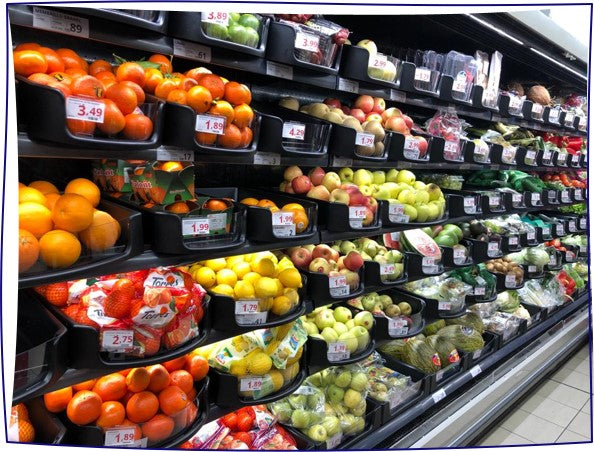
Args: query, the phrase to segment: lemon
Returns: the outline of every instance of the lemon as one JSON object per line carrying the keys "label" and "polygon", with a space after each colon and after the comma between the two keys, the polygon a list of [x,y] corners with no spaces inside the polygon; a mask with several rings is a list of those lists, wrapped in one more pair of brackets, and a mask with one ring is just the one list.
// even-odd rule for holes
{"label": "lemon", "polygon": [[215,259],[212,259],[204,261],[203,264],[214,271],[217,272],[221,270],[226,267],[226,260],[223,258],[219,258]]}
{"label": "lemon", "polygon": [[295,322],[288,322],[290,323],[283,324],[276,328],[275,332],[275,336],[277,340],[282,340],[291,329],[293,326]]}
{"label": "lemon", "polygon": [[276,296],[278,296],[283,295],[284,291],[284,287],[280,280],[276,278],[273,279],[277,287],[277,291],[275,295]]}
{"label": "lemon", "polygon": [[298,288],[302,287],[302,280],[301,275],[296,268],[287,268],[278,274],[278,278],[283,285],[284,286],[290,288]]}
{"label": "lemon", "polygon": [[270,357],[265,353],[259,350],[251,356],[250,359],[245,359],[248,363],[247,368],[247,373],[254,375],[263,375],[269,372],[272,367],[272,361]]}
{"label": "lemon", "polygon": [[199,269],[192,273],[192,275],[196,282],[206,289],[213,287],[217,282],[216,274],[211,268],[207,267],[200,267]]}
{"label": "lemon", "polygon": [[238,262],[231,266],[230,267],[235,273],[236,274],[238,279],[243,279],[245,275],[251,272],[251,267],[249,263],[245,262],[241,261],[243,262]]}
{"label": "lemon", "polygon": [[259,301],[259,311],[262,312],[268,311],[272,308],[273,302],[273,297],[267,297],[265,298],[261,298]]}
{"label": "lemon", "polygon": [[293,263],[292,262],[289,258],[285,256],[280,260],[276,266],[275,273],[277,277],[283,270],[291,268],[295,268]]}
{"label": "lemon", "polygon": [[287,297],[283,295],[274,298],[273,303],[271,308],[271,312],[276,315],[283,315],[290,311],[293,306],[291,300]]}
{"label": "lemon", "polygon": [[274,340],[270,342],[266,348],[266,353],[271,356],[278,347],[280,343],[280,341],[278,340]]}
{"label": "lemon", "polygon": [[214,293],[234,298],[234,291],[232,287],[228,285],[224,284],[218,284],[218,285],[211,289]]}
{"label": "lemon", "polygon": [[192,273],[195,271],[196,271],[202,267],[203,267],[203,265],[199,263],[193,263],[189,268],[189,272]]}
{"label": "lemon", "polygon": [[238,281],[234,287],[234,292],[236,299],[255,298],[255,290],[252,284],[248,281]]}
{"label": "lemon", "polygon": [[249,282],[255,287],[255,286],[257,282],[261,277],[261,275],[255,272],[248,272],[248,273],[244,275],[242,279]]}
{"label": "lemon", "polygon": [[243,262],[244,262],[244,257],[243,255],[239,255],[237,256],[231,256],[226,258],[226,263],[228,268],[231,268],[238,263]]}
{"label": "lemon", "polygon": [[298,362],[300,359],[303,353],[303,347],[300,347],[297,352],[295,356],[288,359],[286,363],[288,365],[286,366],[292,365]]}
{"label": "lemon", "polygon": [[232,287],[237,283],[237,275],[231,269],[224,268],[217,272],[216,277],[217,284],[223,284],[228,285]]}
{"label": "lemon", "polygon": [[274,297],[277,294],[278,288],[276,281],[273,279],[266,276],[262,277],[256,282],[255,287],[256,296],[260,298]]}
{"label": "lemon", "polygon": [[231,362],[229,373],[232,375],[237,376],[243,376],[247,374],[247,363],[245,359],[245,358],[237,360]]}
{"label": "lemon", "polygon": [[299,302],[299,294],[297,290],[295,289],[289,288],[285,288],[283,295],[287,296],[291,301],[293,305],[294,306],[298,304]]}
{"label": "lemon", "polygon": [[261,275],[261,276],[265,276],[269,277],[274,275],[275,271],[275,264],[268,258],[262,258],[257,260],[252,260],[250,264],[252,271],[257,273]]}
{"label": "lemon", "polygon": [[278,370],[274,369],[271,369],[268,375],[269,375],[272,381],[274,389],[275,392],[280,390],[283,387],[284,383],[284,379],[282,375]]}
{"label": "lemon", "polygon": [[263,251],[261,252],[255,253],[253,259],[255,261],[265,258],[270,259],[275,265],[278,263],[278,259],[275,254],[270,251]]}
{"label": "lemon", "polygon": [[239,351],[243,351],[248,349],[250,344],[248,342],[243,336],[236,336],[231,340],[231,344]]}
{"label": "lemon", "polygon": [[249,263],[254,259],[255,255],[255,253],[251,253],[243,255],[244,261]]}
{"label": "lemon", "polygon": [[292,380],[296,377],[299,372],[299,362],[296,362],[290,365],[287,365],[285,369],[280,371],[283,377],[285,382],[288,382]]}

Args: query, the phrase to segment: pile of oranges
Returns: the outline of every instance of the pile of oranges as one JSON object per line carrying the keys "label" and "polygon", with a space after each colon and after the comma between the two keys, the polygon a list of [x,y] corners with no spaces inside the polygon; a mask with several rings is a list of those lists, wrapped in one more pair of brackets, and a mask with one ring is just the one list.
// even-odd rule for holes
{"label": "pile of oranges", "polygon": [[124,138],[141,141],[147,140],[153,133],[153,122],[139,107],[145,100],[144,86],[145,82],[145,71],[141,65],[131,62],[126,62],[115,68],[106,60],[97,60],[90,64],[74,51],[70,49],[62,48],[56,50],[33,43],[23,43],[16,47],[13,53],[15,73],[28,78],[30,81],[57,89],[63,93],[65,97],[73,96],[89,98],[102,103],[104,107],[104,119],[102,123],[85,120],[73,119],[66,119],[68,130],[73,134],[93,135],[97,130],[110,137],[123,133]]}
{"label": "pile of oranges", "polygon": [[121,232],[120,224],[109,213],[97,209],[100,199],[100,189],[90,180],[83,178],[77,178],[68,183],[62,195],[56,186],[47,181],[35,181],[27,186],[19,182],[19,273],[24,272],[31,268],[40,258],[48,268],[63,268],[71,266],[79,259],[82,251],[82,245],[90,252],[103,252],[117,242]]}
{"label": "pile of oranges", "polygon": [[[35,437],[35,430],[29,418],[28,408],[22,403],[12,406],[9,425],[9,440],[13,438],[19,442],[29,443],[34,441]],[[17,430],[14,435],[11,435],[11,430],[13,429]]]}
{"label": "pile of oranges", "polygon": [[65,412],[68,419],[73,423],[79,425],[95,425],[105,430],[125,427],[134,430],[134,441],[147,438],[149,444],[160,442],[191,425],[197,417],[196,390],[194,383],[204,379],[209,369],[207,360],[195,354],[189,354],[161,364],[130,369],[108,375],[44,394],[44,403],[47,410],[53,413]]}
{"label": "pile of oranges", "polygon": [[295,227],[295,232],[298,234],[307,230],[309,223],[309,219],[304,207],[298,203],[289,203],[280,208],[272,200],[266,199],[257,199],[252,197],[241,199],[240,203],[246,205],[260,207],[269,209],[273,213],[281,211],[284,212],[292,212],[292,220]]}

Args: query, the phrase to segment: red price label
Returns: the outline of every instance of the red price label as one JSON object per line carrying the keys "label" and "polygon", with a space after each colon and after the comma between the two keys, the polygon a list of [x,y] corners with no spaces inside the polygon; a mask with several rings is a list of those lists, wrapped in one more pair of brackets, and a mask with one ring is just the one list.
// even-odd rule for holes
{"label": "red price label", "polygon": [[429,69],[423,68],[416,68],[415,70],[415,74],[414,79],[417,81],[425,82],[429,82],[431,78],[431,72]]}
{"label": "red price label", "polygon": [[319,49],[319,37],[315,35],[301,32],[297,32],[295,40],[295,48],[301,49],[307,51],[314,53],[317,53]]}
{"label": "red price label", "polygon": [[227,26],[229,25],[229,13],[225,12],[206,12],[202,14],[202,22],[212,23]]}
{"label": "red price label", "polygon": [[370,147],[374,145],[375,137],[373,134],[361,132],[356,132],[355,144],[363,146]]}
{"label": "red price label", "polygon": [[226,118],[222,116],[210,115],[196,115],[195,131],[199,132],[203,132],[216,134],[220,135],[224,134],[224,131],[226,122]]}
{"label": "red price label", "polygon": [[407,136],[405,139],[404,146],[404,150],[417,151],[419,150],[420,142],[415,138],[411,136]]}
{"label": "red price label", "polygon": [[210,223],[208,218],[188,218],[182,220],[182,236],[207,235],[210,233]]}
{"label": "red price label", "polygon": [[103,102],[90,100],[88,99],[70,96],[66,100],[66,115],[67,119],[73,119],[84,120],[97,123],[103,123],[104,121],[105,107]]}
{"label": "red price label", "polygon": [[248,378],[244,378],[240,379],[240,391],[258,391],[262,389],[263,378],[259,377],[252,377]]}
{"label": "red price label", "polygon": [[289,122],[285,122],[287,123],[283,123],[282,137],[284,138],[300,140],[304,140],[305,132],[305,124]]}
{"label": "red price label", "polygon": [[292,212],[276,212],[272,214],[272,224],[275,226],[288,225],[292,225],[294,222],[294,213]]}
{"label": "red price label", "polygon": [[393,263],[389,263],[387,264],[380,264],[380,275],[391,275],[395,273],[395,266]]}
{"label": "red price label", "polygon": [[133,330],[104,330],[102,334],[102,350],[106,351],[115,352],[124,351],[130,349],[133,345],[134,334]]}
{"label": "red price label", "polygon": [[350,207],[349,208],[349,219],[364,219],[366,216],[366,208],[363,206],[352,206]]}
{"label": "red price label", "polygon": [[370,67],[378,68],[382,69],[386,68],[387,64],[387,56],[378,53],[370,58]]}
{"label": "red price label", "polygon": [[328,353],[334,354],[347,352],[347,347],[345,342],[342,342],[338,341],[336,342],[332,342],[328,344]]}
{"label": "red price label", "polygon": [[402,215],[404,212],[404,207],[402,204],[392,203],[390,204],[389,205],[389,215],[392,216]]}
{"label": "red price label", "polygon": [[344,276],[332,276],[330,277],[329,278],[329,285],[330,289],[338,288],[343,287],[348,287],[346,277]]}
{"label": "red price label", "polygon": [[105,432],[105,439],[104,446],[127,446],[135,444],[135,428],[114,428],[112,429],[107,429]]}
{"label": "red price label", "polygon": [[243,315],[244,314],[252,314],[258,312],[259,304],[259,300],[256,299],[252,300],[239,300],[235,302],[235,314]]}

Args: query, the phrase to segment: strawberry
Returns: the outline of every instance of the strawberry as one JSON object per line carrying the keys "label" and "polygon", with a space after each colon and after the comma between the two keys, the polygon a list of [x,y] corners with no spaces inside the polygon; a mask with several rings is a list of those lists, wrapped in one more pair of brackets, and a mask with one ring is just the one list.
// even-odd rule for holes
{"label": "strawberry", "polygon": [[129,317],[132,299],[134,297],[135,289],[133,283],[127,279],[119,279],[113,286],[111,291],[107,296],[104,302],[104,312],[106,316],[120,319],[122,318]]}
{"label": "strawberry", "polygon": [[45,297],[48,302],[56,306],[66,306],[68,299],[68,284],[65,282],[60,282],[47,285],[45,291]]}

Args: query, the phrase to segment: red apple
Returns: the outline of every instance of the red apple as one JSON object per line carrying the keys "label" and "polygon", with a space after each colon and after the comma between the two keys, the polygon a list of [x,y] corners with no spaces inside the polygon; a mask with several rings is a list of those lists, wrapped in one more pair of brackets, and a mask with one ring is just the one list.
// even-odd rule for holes
{"label": "red apple", "polygon": [[331,247],[326,244],[320,244],[315,246],[312,252],[312,257],[313,259],[322,258],[326,259],[328,261],[333,259],[334,255],[333,251],[336,252]]}
{"label": "red apple", "polygon": [[319,166],[309,171],[308,176],[314,186],[320,185],[326,173],[326,172]]}
{"label": "red apple", "polygon": [[409,129],[413,127],[414,121],[408,115],[404,114],[403,113],[402,117],[404,120],[406,124],[406,125]]}
{"label": "red apple", "polygon": [[288,182],[287,181],[284,192],[291,194],[295,194],[295,192],[292,187],[292,184]]}
{"label": "red apple", "polygon": [[428,144],[426,139],[424,137],[420,136],[413,137],[417,140],[418,144],[419,153],[419,157],[424,157],[426,154],[428,148]]}
{"label": "red apple", "polygon": [[316,258],[311,261],[308,268],[310,272],[314,272],[326,274],[329,274],[331,270],[331,267],[328,261],[322,258]]}
{"label": "red apple", "polygon": [[299,268],[307,269],[309,265],[312,260],[312,256],[310,251],[305,248],[301,247],[297,247],[297,248],[291,251],[289,256],[294,265]]}
{"label": "red apple", "polygon": [[340,100],[339,100],[335,98],[326,98],[323,103],[329,106],[339,108],[342,106]]}
{"label": "red apple", "polygon": [[330,262],[334,262],[335,265],[337,262],[340,258],[340,254],[338,251],[331,247],[331,252],[332,256],[330,260]]}
{"label": "red apple", "polygon": [[372,224],[374,220],[374,214],[370,208],[369,207],[365,207],[366,211],[366,214],[364,219],[363,220],[363,226],[368,226]]}
{"label": "red apple", "polygon": [[302,170],[297,166],[289,166],[284,172],[284,180],[290,182],[295,178],[299,176],[302,176],[303,174]]}
{"label": "red apple", "polygon": [[354,108],[350,110],[350,115],[356,118],[359,122],[363,123],[365,121],[366,113],[362,110],[359,108]]}
{"label": "red apple", "polygon": [[330,197],[330,193],[325,186],[321,185],[313,187],[307,192],[307,197],[320,200],[329,201]]}
{"label": "red apple", "polygon": [[348,106],[344,105],[340,107],[342,110],[346,115],[350,115],[351,114],[351,110]]}
{"label": "red apple", "polygon": [[344,190],[349,194],[360,193],[359,187],[356,185],[352,183],[343,183],[340,188]]}
{"label": "red apple", "polygon": [[365,199],[366,197],[362,194],[359,192],[360,193],[356,193],[350,194],[350,199],[349,206],[364,206],[366,201]]}
{"label": "red apple", "polygon": [[381,125],[382,120],[381,115],[378,113],[374,112],[370,112],[366,117],[366,121],[378,121]]}
{"label": "red apple", "polygon": [[308,192],[312,187],[311,180],[306,176],[303,175],[296,177],[291,181],[291,185],[295,193],[299,194],[303,194]]}
{"label": "red apple", "polygon": [[372,197],[369,197],[368,200],[368,206],[372,211],[375,214],[377,211],[378,207],[378,203],[376,199]]}
{"label": "red apple", "polygon": [[403,118],[398,116],[390,116],[386,121],[383,127],[387,130],[398,132],[405,135],[409,134],[410,132]]}
{"label": "red apple", "polygon": [[385,121],[389,118],[393,116],[402,116],[402,115],[401,111],[397,108],[393,107],[386,109],[381,115],[384,122]]}
{"label": "red apple", "polygon": [[348,255],[344,259],[344,266],[348,269],[352,271],[356,271],[364,265],[363,259],[360,254],[356,251],[350,251]]}
{"label": "red apple", "polygon": [[374,99],[373,97],[374,103],[374,105],[372,111],[380,114],[385,111],[386,103],[385,105],[385,100],[382,98],[375,97]]}
{"label": "red apple", "polygon": [[372,111],[372,110],[374,106],[374,100],[372,96],[366,95],[360,95],[355,101],[354,106],[355,108],[359,108],[360,109],[366,114]]}

